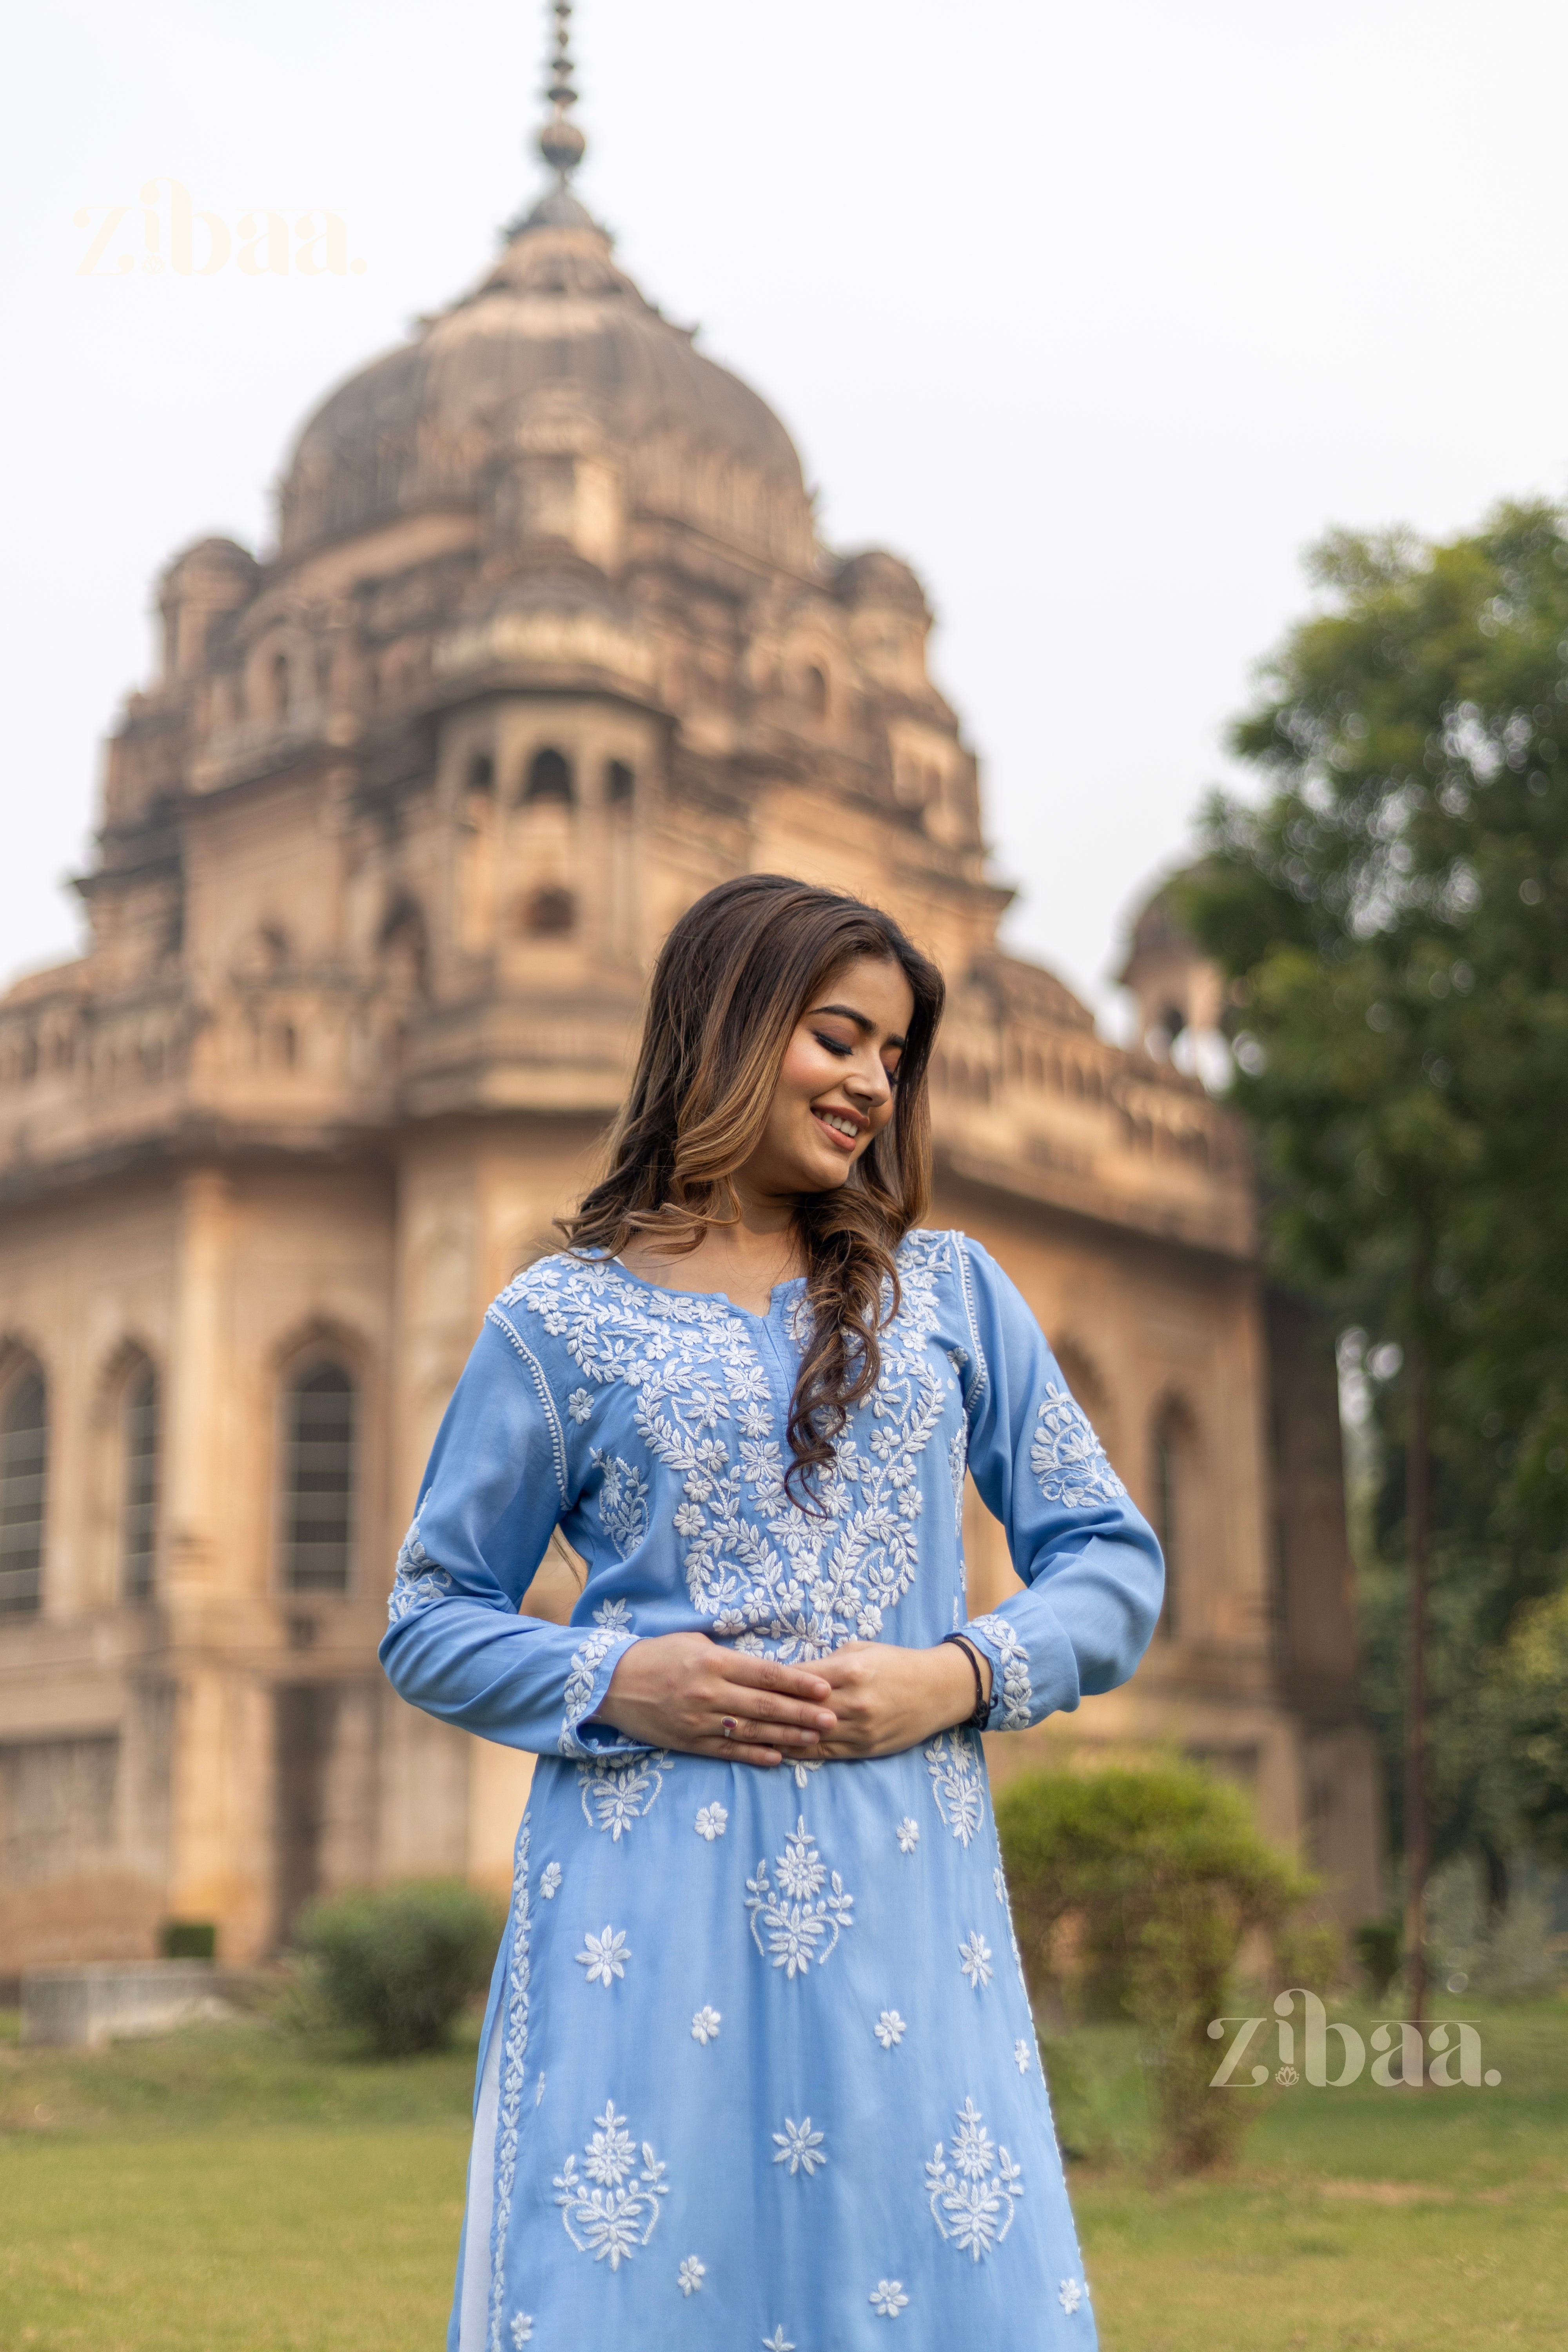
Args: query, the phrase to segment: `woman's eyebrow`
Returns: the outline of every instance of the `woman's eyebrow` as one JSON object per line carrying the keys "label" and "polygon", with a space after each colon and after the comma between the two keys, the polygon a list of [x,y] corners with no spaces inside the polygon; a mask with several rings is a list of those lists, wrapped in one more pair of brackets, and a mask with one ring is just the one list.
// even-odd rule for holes
{"label": "woman's eyebrow", "polygon": [[[874,1034],[877,1024],[868,1016],[847,1004],[830,1003],[813,1008],[812,1018],[826,1014],[836,1014],[849,1020],[865,1034]],[[887,1047],[902,1051],[907,1042],[903,1035],[894,1034],[886,1037],[883,1042]]]}

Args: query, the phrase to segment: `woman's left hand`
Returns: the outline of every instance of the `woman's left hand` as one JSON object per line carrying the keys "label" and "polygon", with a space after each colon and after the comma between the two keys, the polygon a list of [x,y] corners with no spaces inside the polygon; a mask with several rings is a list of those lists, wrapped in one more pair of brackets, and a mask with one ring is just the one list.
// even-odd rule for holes
{"label": "woman's left hand", "polygon": [[[812,1670],[831,1686],[828,1703],[837,1718],[837,1729],[823,1738],[819,1753],[827,1760],[878,1757],[905,1750],[970,1717],[975,1706],[973,1675],[968,1653],[953,1642],[921,1651],[882,1643],[853,1642],[812,1663]],[[982,1672],[988,1695],[990,1684],[989,1661],[983,1661]]]}

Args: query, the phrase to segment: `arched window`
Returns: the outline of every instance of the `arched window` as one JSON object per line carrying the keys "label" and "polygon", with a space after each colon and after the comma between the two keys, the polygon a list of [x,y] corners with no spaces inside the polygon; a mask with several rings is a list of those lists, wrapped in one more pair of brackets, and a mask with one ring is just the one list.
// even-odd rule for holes
{"label": "arched window", "polygon": [[41,1373],[35,1368],[21,1372],[13,1381],[0,1407],[0,1614],[34,1613],[40,1605],[46,1513],[48,1440],[47,1388]]}
{"label": "arched window", "polygon": [[829,688],[826,675],[820,667],[813,665],[807,667],[803,677],[805,698],[808,708],[814,716],[826,717],[829,703]]}
{"label": "arched window", "polygon": [[525,901],[522,909],[522,928],[526,935],[540,938],[566,936],[574,929],[576,920],[576,901],[571,890],[557,887],[547,887],[535,891]]}
{"label": "arched window", "polygon": [[563,755],[554,748],[546,748],[536,754],[529,768],[523,797],[528,803],[550,802],[570,805],[574,798],[571,767]]}
{"label": "arched window", "polygon": [[607,766],[605,798],[611,806],[626,806],[632,803],[635,793],[635,772],[626,762],[613,760]]}
{"label": "arched window", "polygon": [[283,1582],[289,1593],[342,1594],[349,1590],[356,1483],[357,1396],[353,1381],[339,1363],[319,1361],[295,1375],[285,1396],[283,1528],[284,1538]]}
{"label": "arched window", "polygon": [[125,1384],[121,1410],[123,1486],[121,1537],[123,1591],[127,1601],[142,1602],[152,1598],[154,1590],[159,1467],[159,1391],[157,1375],[152,1364],[142,1364]]}
{"label": "arched window", "polygon": [[1184,1577],[1193,1494],[1194,1433],[1190,1415],[1180,1402],[1171,1399],[1161,1407],[1154,1421],[1152,1436],[1151,1485],[1152,1523],[1165,1557],[1165,1593],[1159,1630],[1169,1640],[1184,1632]]}
{"label": "arched window", "polygon": [[489,753],[477,752],[469,759],[467,773],[467,788],[470,793],[488,793],[493,789],[494,780],[493,761]]}
{"label": "arched window", "polygon": [[273,712],[279,718],[287,715],[289,707],[291,688],[289,664],[286,654],[279,653],[272,660],[270,670]]}

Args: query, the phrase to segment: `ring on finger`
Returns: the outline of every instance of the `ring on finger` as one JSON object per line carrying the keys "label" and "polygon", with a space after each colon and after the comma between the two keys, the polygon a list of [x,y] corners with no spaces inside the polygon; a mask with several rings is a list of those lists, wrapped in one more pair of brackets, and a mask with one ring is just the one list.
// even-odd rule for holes
{"label": "ring on finger", "polygon": [[727,1739],[732,1739],[738,1735],[739,1726],[736,1718],[727,1716],[721,1720],[721,1734]]}

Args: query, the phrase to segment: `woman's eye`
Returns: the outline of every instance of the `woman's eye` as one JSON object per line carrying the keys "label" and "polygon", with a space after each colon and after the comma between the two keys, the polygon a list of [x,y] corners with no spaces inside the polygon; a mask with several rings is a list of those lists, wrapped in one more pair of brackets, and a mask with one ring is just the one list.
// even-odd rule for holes
{"label": "woman's eye", "polygon": [[847,1057],[854,1049],[848,1045],[823,1033],[814,1033],[816,1042],[826,1051],[837,1057]]}

